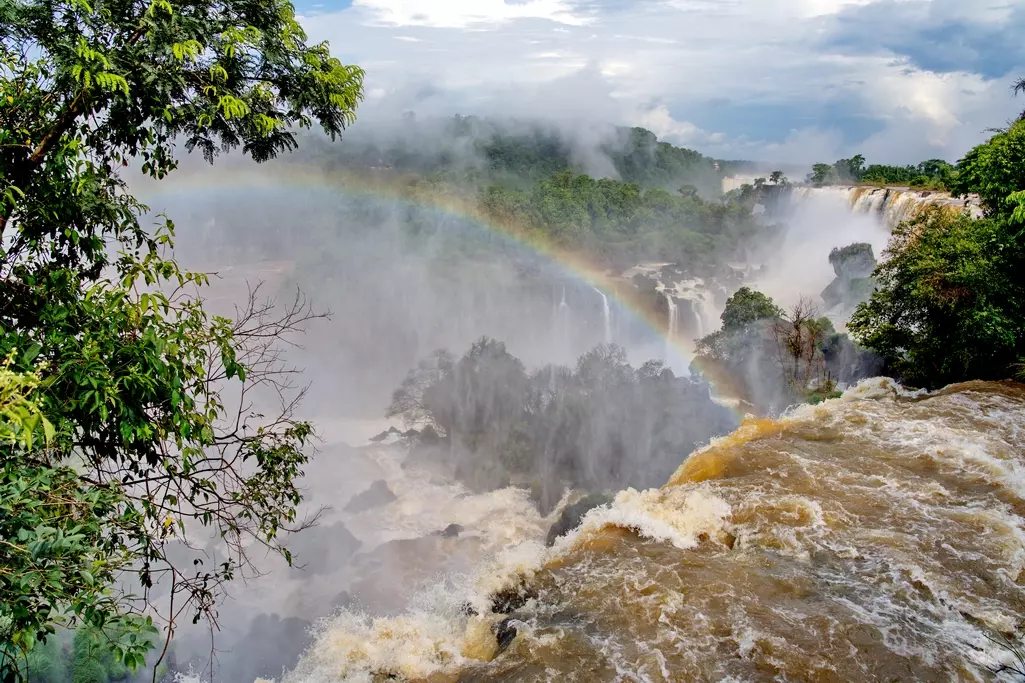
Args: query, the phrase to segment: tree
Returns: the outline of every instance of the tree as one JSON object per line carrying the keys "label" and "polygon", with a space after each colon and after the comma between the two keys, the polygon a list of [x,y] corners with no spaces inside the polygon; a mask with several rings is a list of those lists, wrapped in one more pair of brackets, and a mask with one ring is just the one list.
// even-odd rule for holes
{"label": "tree", "polygon": [[776,170],[771,173],[769,178],[770,182],[776,185],[787,185],[787,179],[783,172],[779,170]]}
{"label": "tree", "polygon": [[[294,483],[305,461],[311,425],[294,419],[297,392],[278,343],[313,317],[301,298],[280,314],[254,294],[235,320],[209,316],[194,293],[209,277],[180,270],[171,256],[173,225],[166,219],[153,231],[141,226],[144,211],[118,175],[119,168],[139,161],[142,172],[159,179],[176,168],[175,141],[211,160],[219,151],[240,148],[259,162],[295,147],[294,129],[318,123],[334,138],[351,122],[362,95],[363,71],[331,57],[327,44],[309,45],[286,0],[95,0],[12,0],[0,8],[0,206],[0,356],[12,358],[11,372],[40,376],[39,411],[54,429],[48,446],[2,445],[3,537],[9,544],[0,559],[0,618],[6,633],[0,652],[0,681],[20,680],[19,655],[60,626],[82,625],[115,633],[114,656],[129,669],[141,664],[154,626],[147,611],[155,587],[168,590],[175,608],[167,616],[168,639],[178,614],[213,615],[218,583],[251,568],[246,548],[253,540],[291,558],[277,539],[279,530],[295,524],[300,494]],[[228,559],[217,568],[175,566],[165,551],[204,527],[228,546]],[[277,411],[265,418],[252,408],[258,394],[281,400]],[[220,391],[230,382],[239,403],[227,403]],[[135,586],[122,589],[128,571],[135,574]]]}
{"label": "tree", "polygon": [[838,181],[842,182],[853,183],[859,182],[862,178],[865,172],[864,164],[866,159],[859,154],[849,159],[841,159],[835,162],[833,166],[833,172]]}
{"label": "tree", "polygon": [[837,180],[835,168],[829,164],[817,163],[813,165],[811,173],[808,174],[806,181],[818,187],[825,185],[834,184]]}
{"label": "tree", "polygon": [[[1014,83],[1012,87],[1012,92],[1016,95],[1020,93],[1025,93],[1025,78],[1018,78]],[[1025,112],[1024,110],[1020,116],[1019,115],[1019,120],[1025,120]]]}
{"label": "tree", "polygon": [[727,301],[721,317],[724,332],[733,332],[742,330],[751,324],[758,321],[775,319],[782,316],[782,310],[774,304],[771,298],[759,292],[746,287],[740,287]]}
{"label": "tree", "polygon": [[986,142],[975,147],[958,163],[956,176],[951,180],[951,189],[955,196],[966,196],[973,193],[978,194],[987,216],[1003,220],[1009,220],[1021,204],[1020,198],[1014,195],[1025,189],[1025,120],[1019,120],[1006,129],[998,132]]}
{"label": "tree", "polygon": [[782,317],[775,320],[771,328],[777,351],[777,361],[788,388],[796,396],[801,396],[808,390],[812,381],[827,382],[825,360],[821,349],[827,337],[835,331],[827,318],[817,318],[818,312],[810,300],[802,296]]}
{"label": "tree", "polygon": [[879,285],[869,301],[859,306],[847,327],[861,343],[881,354],[908,383],[931,388],[969,379],[998,379],[1011,377],[1013,364],[1025,355],[1025,290],[1020,280],[1021,250],[997,219],[977,220],[932,208],[895,229],[885,258],[874,272]]}

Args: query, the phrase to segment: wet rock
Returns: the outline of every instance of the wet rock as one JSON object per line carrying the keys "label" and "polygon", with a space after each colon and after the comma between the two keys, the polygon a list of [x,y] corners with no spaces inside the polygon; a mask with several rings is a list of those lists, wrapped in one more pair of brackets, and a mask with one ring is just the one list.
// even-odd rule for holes
{"label": "wet rock", "polygon": [[537,598],[537,592],[525,586],[519,586],[514,588],[510,588],[497,593],[492,597],[491,610],[494,613],[508,614],[524,606],[529,600]]}
{"label": "wet rock", "polygon": [[444,530],[434,533],[444,538],[453,538],[458,537],[460,533],[464,531],[464,527],[458,524],[449,524]]}
{"label": "wet rock", "polygon": [[397,497],[390,489],[384,480],[377,480],[371,484],[367,490],[354,496],[347,504],[344,509],[348,512],[358,513],[393,502]]}
{"label": "wet rock", "polygon": [[333,599],[331,603],[333,610],[347,609],[351,607],[353,603],[352,598],[348,592],[343,590]]}
{"label": "wet rock", "polygon": [[370,438],[369,440],[374,443],[382,443],[391,438],[402,436],[402,432],[393,426],[386,430]]}
{"label": "wet rock", "polygon": [[345,565],[363,544],[340,522],[326,526],[317,526],[289,535],[288,546],[293,554],[294,564],[289,570],[293,578],[307,578],[311,575],[332,573]]}
{"label": "wet rock", "polygon": [[496,637],[498,648],[496,655],[504,651],[512,642],[515,638],[518,632],[514,625],[514,618],[507,618],[496,624],[491,628]]}
{"label": "wet rock", "polygon": [[311,639],[310,632],[311,622],[293,617],[282,618],[276,614],[260,614],[251,621],[248,632],[235,643],[227,642],[228,647],[219,653],[216,666],[217,680],[226,681],[253,681],[257,679],[273,680],[275,676],[280,676],[282,671],[294,668],[300,656],[309,646]]}
{"label": "wet rock", "polygon": [[561,516],[550,528],[546,540],[546,546],[552,546],[557,538],[564,535],[579,525],[583,516],[593,508],[611,503],[613,499],[609,494],[589,494],[581,500],[565,508]]}

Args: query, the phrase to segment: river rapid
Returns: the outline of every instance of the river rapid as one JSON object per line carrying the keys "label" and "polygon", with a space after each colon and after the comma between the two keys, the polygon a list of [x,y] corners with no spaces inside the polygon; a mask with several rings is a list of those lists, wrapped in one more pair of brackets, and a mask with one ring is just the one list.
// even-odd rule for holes
{"label": "river rapid", "polygon": [[[800,406],[778,420],[749,418],[738,430],[689,456],[662,489],[621,491],[612,505],[591,510],[580,528],[545,549],[546,523],[526,506],[506,505],[535,517],[516,524],[502,516],[495,519],[507,533],[481,530],[442,542],[453,544],[442,554],[456,555],[462,543],[483,549],[476,567],[453,576],[434,577],[401,614],[373,617],[351,609],[321,622],[314,644],[285,680],[291,683],[342,681],[950,681],[1017,680],[1009,673],[993,674],[1003,664],[1014,664],[1025,607],[1025,386],[1006,383],[965,383],[933,393],[909,393],[889,380],[872,379],[819,406]],[[495,591],[517,588],[527,599],[501,615],[489,611]],[[500,622],[515,629],[516,636],[501,652],[493,631]]]}

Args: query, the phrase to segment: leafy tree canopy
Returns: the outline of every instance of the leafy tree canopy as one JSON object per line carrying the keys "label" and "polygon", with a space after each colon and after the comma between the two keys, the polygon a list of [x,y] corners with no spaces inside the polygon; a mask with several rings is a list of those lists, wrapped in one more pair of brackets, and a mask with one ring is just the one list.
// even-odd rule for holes
{"label": "leafy tree canopy", "polygon": [[[362,95],[363,72],[330,56],[327,44],[309,45],[289,3],[282,0],[9,0],[0,6],[0,354],[10,358],[14,376],[38,377],[39,424],[53,428],[47,446],[11,439],[0,446],[0,521],[4,548],[0,555],[0,681],[20,680],[19,656],[60,626],[84,625],[116,634],[114,656],[129,669],[138,665],[150,643],[149,592],[160,580],[199,615],[211,611],[215,586],[247,564],[243,538],[252,537],[287,555],[275,540],[279,529],[294,522],[299,495],[293,480],[301,473],[310,426],[292,419],[293,403],[286,398],[277,417],[264,420],[251,411],[251,392],[263,388],[284,397],[290,386],[273,340],[298,328],[310,315],[301,301],[278,318],[254,296],[236,320],[209,316],[189,291],[208,282],[205,276],[181,271],[171,257],[173,224],[147,231],[139,220],[146,210],[128,192],[117,171],[136,160],[150,177],[161,178],[176,167],[175,141],[212,159],[220,151],[239,147],[259,162],[295,146],[294,129],[318,123],[333,137],[351,122]],[[208,526],[232,548],[231,559],[215,569],[173,567],[164,548],[183,541],[195,527]],[[227,380],[241,384],[242,404],[228,408],[218,393]],[[134,571],[137,594],[121,592],[127,571]],[[5,412],[5,430],[23,433]]]}
{"label": "leafy tree canopy", "polygon": [[753,323],[762,320],[779,318],[784,313],[767,295],[747,287],[740,287],[727,301],[721,317],[724,331],[730,332],[741,330]]}
{"label": "leafy tree canopy", "polygon": [[[975,221],[968,217],[931,209],[896,228],[886,255],[876,270],[877,289],[869,301],[858,308],[847,326],[857,339],[888,359],[896,371],[912,384],[932,388],[967,379],[997,379],[1009,377],[1013,363],[1025,355],[1022,331],[1025,320],[1025,291],[1020,276],[1020,248],[1011,244],[1001,222],[991,219]],[[1019,256],[1010,258],[1011,251],[1018,251]]]}
{"label": "leafy tree canopy", "polygon": [[885,260],[875,269],[879,286],[869,301],[860,305],[848,326],[864,344],[882,354],[908,381],[931,388],[969,379],[1002,379],[1020,373],[1025,357],[1025,286],[1021,276],[1025,260],[1025,122],[1020,119],[971,150],[958,164],[957,175],[949,182],[954,195],[979,194],[987,218],[975,221],[964,215],[949,215],[937,210],[927,211],[895,229]]}
{"label": "leafy tree canopy", "polygon": [[958,197],[973,193],[979,194],[986,215],[1001,219],[1010,219],[1019,211],[1015,221],[1025,223],[1025,210],[1020,209],[1025,200],[1019,193],[1025,188],[1025,120],[1019,120],[1003,131],[997,133],[986,142],[972,149],[958,165],[957,177],[952,183],[952,190]]}

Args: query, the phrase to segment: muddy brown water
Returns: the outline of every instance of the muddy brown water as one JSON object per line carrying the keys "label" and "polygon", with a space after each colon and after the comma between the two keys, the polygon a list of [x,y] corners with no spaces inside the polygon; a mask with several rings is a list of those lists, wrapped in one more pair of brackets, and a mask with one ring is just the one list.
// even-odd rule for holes
{"label": "muddy brown water", "polygon": [[[346,613],[324,625],[314,646],[288,680],[316,682],[345,680],[504,681],[991,681],[1001,663],[1013,663],[1025,613],[1025,386],[1006,383],[966,383],[932,394],[910,394],[887,380],[871,380],[820,406],[803,406],[781,420],[749,419],[737,431],[690,456],[662,489],[622,492],[611,507],[590,512],[581,529],[547,550],[531,539],[482,564],[461,595],[433,595],[398,617],[376,618]],[[510,615],[468,616],[458,609],[468,596],[480,606],[495,587],[524,584],[537,596]],[[497,653],[491,625],[511,616],[518,634],[506,651]]]}

